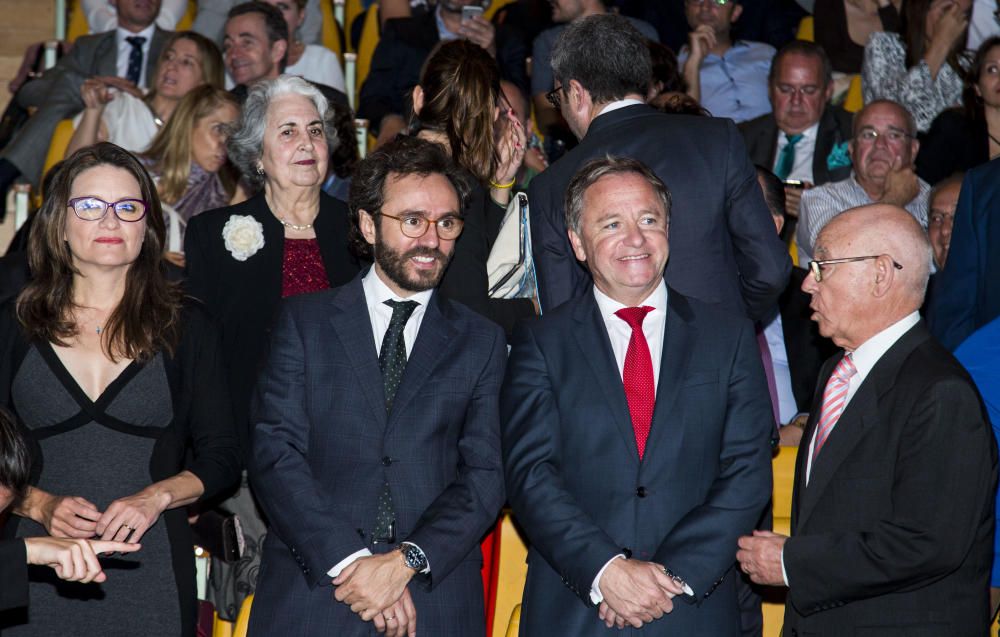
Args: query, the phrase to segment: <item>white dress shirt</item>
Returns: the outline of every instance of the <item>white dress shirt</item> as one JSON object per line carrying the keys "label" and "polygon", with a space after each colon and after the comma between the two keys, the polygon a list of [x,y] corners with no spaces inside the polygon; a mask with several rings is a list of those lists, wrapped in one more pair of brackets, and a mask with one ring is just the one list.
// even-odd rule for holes
{"label": "white dress shirt", "polygon": [[[665,283],[661,280],[657,288],[637,306],[650,306],[655,308],[645,316],[642,324],[643,332],[650,351],[654,380],[654,388],[658,387],[660,367],[665,334],[667,299],[667,289]],[[600,313],[606,327],[620,376],[623,374],[624,365],[632,330],[628,323],[614,313],[628,306],[621,304],[600,291],[595,284],[593,291]],[[626,557],[619,553],[606,563],[594,578],[590,592],[591,601],[595,604],[601,603],[604,599],[599,587],[599,582],[604,572],[613,560]],[[693,591],[685,585],[687,594],[693,595]],[[636,100],[622,100],[627,103]],[[617,108],[630,105],[626,104]],[[607,112],[607,108],[602,113]]]}
{"label": "white dress shirt", "polygon": [[[852,354],[852,358],[856,371],[849,381],[847,394],[845,400],[845,412],[848,404],[873,368],[888,350],[907,332],[920,321],[919,312],[915,311],[873,336],[858,347]],[[814,431],[808,449],[805,481],[807,486],[811,475],[813,450],[816,440]],[[782,573],[785,585],[790,586],[784,564],[782,550],[781,561]],[[829,435],[835,435],[836,423]]]}
{"label": "white dress shirt", "polygon": [[633,105],[644,104],[644,102],[638,99],[632,98],[626,98],[626,99],[615,101],[608,104],[598,113],[598,116]]}
{"label": "white dress shirt", "polygon": [[[133,48],[125,38],[137,36],[146,38],[141,47],[143,55],[139,79],[137,85],[143,88],[148,87],[147,69],[150,65],[149,58],[151,44],[156,28],[155,22],[139,33],[134,33],[120,27],[116,28],[117,58],[117,75],[122,78],[126,78],[129,62],[129,58]],[[155,63],[151,66],[155,68]]]}
{"label": "white dress shirt", "polygon": [[[404,328],[403,335],[407,358],[411,353],[427,306],[433,294],[433,289],[416,293],[406,298],[400,297],[391,290],[377,273],[373,266],[361,281],[375,340],[376,352],[380,354],[383,339],[388,329],[393,310],[384,302],[388,300],[403,301],[416,301],[418,305],[410,316]],[[372,555],[368,548],[364,548],[351,554],[332,567],[327,573],[332,578],[336,578],[348,566],[358,559]],[[422,572],[426,573],[430,572],[429,560],[428,565]]]}
{"label": "white dress shirt", "polygon": [[[802,132],[802,138],[794,145],[795,155],[793,165],[787,179],[803,181],[815,184],[813,169],[813,160],[818,133],[819,121]],[[788,139],[786,134],[779,130],[774,162],[772,170],[776,169],[783,149],[788,145]]]}

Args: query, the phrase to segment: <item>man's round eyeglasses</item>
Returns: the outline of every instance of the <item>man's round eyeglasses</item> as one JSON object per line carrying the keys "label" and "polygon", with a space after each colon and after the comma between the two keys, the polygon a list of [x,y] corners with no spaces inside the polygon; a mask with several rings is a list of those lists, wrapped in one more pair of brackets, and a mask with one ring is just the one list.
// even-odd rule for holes
{"label": "man's round eyeglasses", "polygon": [[[407,237],[416,239],[425,235],[432,222],[420,214],[410,214],[399,216],[390,215],[385,213],[378,213],[382,216],[397,220],[400,225],[401,232]],[[447,240],[456,239],[462,232],[464,225],[464,220],[460,217],[453,215],[446,215],[433,222],[436,227],[437,234],[440,239]]]}
{"label": "man's round eyeglasses", "polygon": [[[883,256],[889,255],[872,255],[870,256],[865,256],[841,258],[822,260],[813,260],[809,262],[808,267],[810,272],[817,283],[823,281],[823,268],[829,265],[877,259]],[[903,269],[903,266],[890,257],[890,259],[895,269],[899,270]]]}
{"label": "man's round eyeglasses", "polygon": [[908,139],[912,139],[915,137],[899,129],[891,128],[884,132],[879,132],[873,128],[865,127],[857,133],[856,137],[859,141],[867,143],[874,144],[877,139],[881,137],[891,144],[899,144]]}
{"label": "man's round eyeglasses", "polygon": [[67,204],[79,219],[89,221],[97,221],[102,219],[106,216],[109,209],[113,209],[116,217],[123,222],[138,222],[145,216],[148,206],[145,200],[129,198],[113,202],[108,202],[96,197],[90,196],[70,199]]}
{"label": "man's round eyeglasses", "polygon": [[685,4],[692,6],[700,6],[707,3],[708,4],[717,6],[724,7],[731,3],[734,0],[685,0]]}

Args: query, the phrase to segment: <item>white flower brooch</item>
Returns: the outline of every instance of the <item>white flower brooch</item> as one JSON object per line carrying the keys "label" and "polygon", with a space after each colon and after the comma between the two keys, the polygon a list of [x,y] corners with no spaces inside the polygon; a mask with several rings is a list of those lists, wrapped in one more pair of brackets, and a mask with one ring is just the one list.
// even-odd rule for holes
{"label": "white flower brooch", "polygon": [[264,245],[263,225],[251,216],[232,215],[227,221],[222,232],[226,249],[232,254],[233,258],[239,261],[245,261],[259,251]]}

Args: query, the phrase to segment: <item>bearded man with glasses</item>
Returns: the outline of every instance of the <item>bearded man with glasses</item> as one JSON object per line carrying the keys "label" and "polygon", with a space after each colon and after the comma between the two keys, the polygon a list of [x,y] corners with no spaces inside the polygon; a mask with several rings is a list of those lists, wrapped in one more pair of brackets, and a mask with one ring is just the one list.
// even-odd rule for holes
{"label": "bearded man with glasses", "polygon": [[912,116],[903,106],[889,100],[878,100],[870,103],[857,113],[854,120],[853,137],[848,144],[848,151],[853,167],[853,173],[844,180],[830,183],[804,192],[801,199],[799,220],[796,231],[799,264],[803,266],[812,259],[816,238],[825,225],[844,210],[875,203],[884,203],[904,208],[926,229],[930,186],[915,175],[914,164],[920,145],[916,137],[916,126]]}

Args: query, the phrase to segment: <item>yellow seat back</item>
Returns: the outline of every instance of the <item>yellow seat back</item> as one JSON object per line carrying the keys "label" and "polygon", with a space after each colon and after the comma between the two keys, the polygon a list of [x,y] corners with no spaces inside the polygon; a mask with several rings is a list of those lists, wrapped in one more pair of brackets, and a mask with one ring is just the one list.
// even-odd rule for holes
{"label": "yellow seat back", "polygon": [[72,43],[79,37],[87,34],[89,30],[87,19],[79,0],[69,0],[68,5],[69,18],[66,29],[66,41]]}
{"label": "yellow seat back", "polygon": [[73,119],[64,119],[58,123],[51,139],[49,147],[43,167],[43,177],[53,165],[65,158],[65,154],[70,140],[74,132]]}
{"label": "yellow seat back", "polygon": [[483,17],[487,20],[491,20],[499,10],[510,4],[512,4],[517,0],[493,0],[485,11]]}
{"label": "yellow seat back", "polygon": [[521,605],[517,603],[512,612],[505,633],[505,637],[518,637],[519,631],[519,624]]}
{"label": "yellow seat back", "polygon": [[366,11],[361,0],[345,0],[344,24],[343,28],[346,35],[347,44],[346,51],[357,52],[359,44],[352,41],[350,34],[352,26],[358,15]]}
{"label": "yellow seat back", "polygon": [[843,107],[846,111],[854,113],[860,111],[864,105],[863,98],[861,77],[858,73],[857,75],[852,76],[851,82],[844,101]]}
{"label": "yellow seat back", "polygon": [[356,82],[357,92],[355,104],[359,104],[360,98],[360,92],[370,70],[372,59],[380,37],[380,28],[377,4],[373,4],[367,11],[365,17],[357,53]]}
{"label": "yellow seat back", "polygon": [[254,594],[249,594],[244,600],[240,608],[232,635],[232,637],[246,637],[248,629],[249,618],[254,597]]}
{"label": "yellow seat back", "polygon": [[[187,10],[181,18],[175,28],[176,31],[183,31],[190,30],[192,26],[197,13],[197,4],[196,0],[188,0]],[[213,0],[205,0],[209,2]]]}
{"label": "yellow seat back", "polygon": [[343,63],[343,57],[344,49],[341,37],[341,33],[334,15],[332,0],[320,0],[322,18],[321,39],[321,44],[338,55]]}
{"label": "yellow seat back", "polygon": [[797,30],[796,39],[814,42],[815,40],[814,25],[814,20],[813,16],[804,16],[800,22]]}

